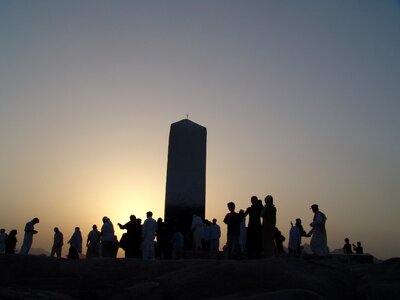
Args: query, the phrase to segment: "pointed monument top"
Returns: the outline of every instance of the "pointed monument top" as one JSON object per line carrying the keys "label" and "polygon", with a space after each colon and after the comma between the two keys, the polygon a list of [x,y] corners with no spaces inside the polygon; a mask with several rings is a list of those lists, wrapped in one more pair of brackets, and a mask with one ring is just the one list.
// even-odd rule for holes
{"label": "pointed monument top", "polygon": [[183,119],[179,121],[171,124],[171,126],[177,127],[198,127],[205,128],[205,127],[198,124],[188,119]]}

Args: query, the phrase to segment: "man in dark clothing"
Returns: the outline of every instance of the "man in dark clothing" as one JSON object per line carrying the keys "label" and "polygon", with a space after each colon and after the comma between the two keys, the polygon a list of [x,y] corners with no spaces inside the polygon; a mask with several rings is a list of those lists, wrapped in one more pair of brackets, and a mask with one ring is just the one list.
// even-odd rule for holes
{"label": "man in dark clothing", "polygon": [[224,219],[224,223],[227,224],[227,250],[228,258],[232,258],[234,256],[241,259],[241,253],[239,241],[240,231],[240,223],[242,218],[239,214],[235,212],[235,205],[233,202],[229,202],[227,205],[230,212],[226,215]]}
{"label": "man in dark clothing", "polygon": [[247,233],[247,255],[249,259],[254,258],[262,258],[262,232],[261,215],[263,208],[262,201],[256,196],[251,196],[251,206],[247,208],[245,212],[245,216],[249,215],[249,219]]}

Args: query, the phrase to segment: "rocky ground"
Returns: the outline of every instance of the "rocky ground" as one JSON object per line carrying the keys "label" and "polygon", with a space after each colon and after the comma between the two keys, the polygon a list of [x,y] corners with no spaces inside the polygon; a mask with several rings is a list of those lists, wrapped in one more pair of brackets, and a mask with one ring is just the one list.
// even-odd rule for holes
{"label": "rocky ground", "polygon": [[343,260],[336,257],[326,259],[282,257],[278,258],[255,260],[193,259],[143,261],[136,259],[83,259],[78,261],[62,260],[41,256],[1,255],[0,260],[0,299],[168,299],[172,300],[229,299],[255,300],[268,299],[305,299],[309,300],[318,299],[400,299],[400,258],[395,258],[376,264]]}

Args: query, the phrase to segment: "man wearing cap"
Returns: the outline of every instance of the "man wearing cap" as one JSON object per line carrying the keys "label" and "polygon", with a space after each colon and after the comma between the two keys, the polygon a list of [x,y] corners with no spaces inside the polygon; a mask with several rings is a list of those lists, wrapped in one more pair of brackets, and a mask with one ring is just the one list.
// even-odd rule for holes
{"label": "man wearing cap", "polygon": [[313,222],[309,224],[312,228],[307,236],[311,236],[311,240],[310,244],[312,252],[319,257],[323,257],[327,256],[329,252],[329,248],[327,246],[327,236],[325,224],[327,219],[325,215],[319,209],[318,204],[314,204],[310,207],[314,213]]}

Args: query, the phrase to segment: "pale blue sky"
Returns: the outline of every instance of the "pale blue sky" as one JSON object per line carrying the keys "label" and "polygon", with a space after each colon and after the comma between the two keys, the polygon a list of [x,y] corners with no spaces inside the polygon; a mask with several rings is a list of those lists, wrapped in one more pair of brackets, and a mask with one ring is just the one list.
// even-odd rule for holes
{"label": "pale blue sky", "polygon": [[300,216],[306,226],[311,220],[310,205],[317,202],[328,217],[328,245],[333,249],[341,247],[346,236],[353,242],[361,240],[366,250],[383,259],[400,254],[396,221],[399,213],[400,143],[400,1],[324,1],[318,0],[232,1],[1,1],[0,6],[0,197],[3,208],[0,212],[0,227],[19,229],[21,242],[23,225],[36,214],[41,220],[35,245],[49,248],[53,227],[58,225],[67,236],[78,225],[86,235],[92,223],[100,223],[102,215],[108,215],[114,223],[123,222],[132,213],[143,218],[148,209],[163,217],[168,134],[170,124],[186,117],[206,127],[208,131],[207,195],[207,217],[222,220],[228,201],[235,201],[238,208],[246,208],[252,195],[274,195],[278,213],[278,226],[287,237],[290,221]]}

